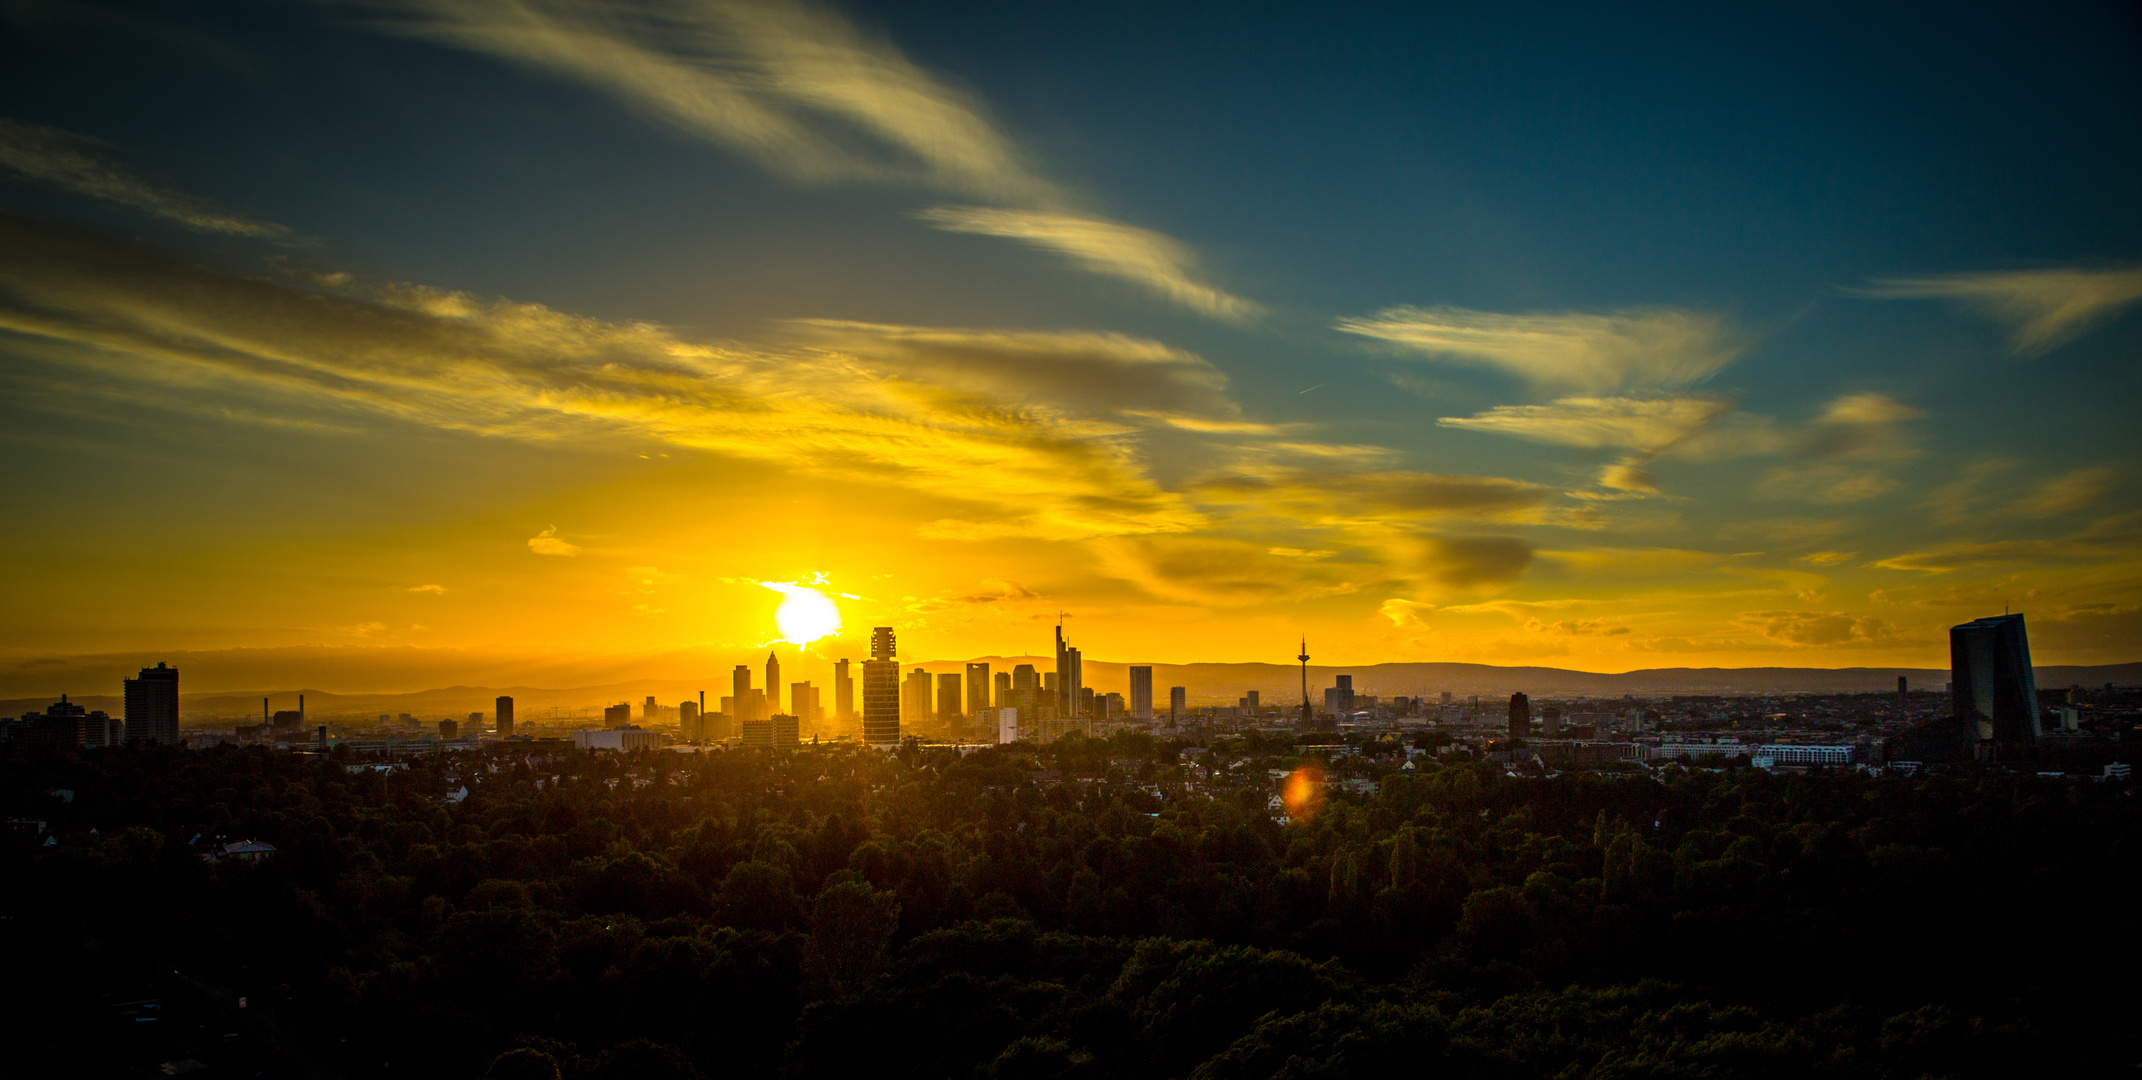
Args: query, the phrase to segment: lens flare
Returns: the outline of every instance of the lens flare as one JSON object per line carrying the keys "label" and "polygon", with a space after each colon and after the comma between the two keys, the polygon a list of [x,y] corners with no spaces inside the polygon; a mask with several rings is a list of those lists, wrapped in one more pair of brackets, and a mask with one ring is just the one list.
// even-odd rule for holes
{"label": "lens flare", "polygon": [[1313,819],[1324,803],[1325,774],[1320,765],[1314,762],[1306,762],[1288,775],[1282,783],[1281,798],[1289,818],[1294,821],[1305,822]]}
{"label": "lens flare", "polygon": [[764,587],[784,596],[775,613],[775,621],[782,641],[801,646],[839,632],[842,626],[841,616],[836,602],[818,589],[792,582],[758,582]]}

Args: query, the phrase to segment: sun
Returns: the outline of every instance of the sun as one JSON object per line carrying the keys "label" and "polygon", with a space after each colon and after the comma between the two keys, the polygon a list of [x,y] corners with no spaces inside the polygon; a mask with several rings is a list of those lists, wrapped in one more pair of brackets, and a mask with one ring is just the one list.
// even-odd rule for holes
{"label": "sun", "polygon": [[775,623],[783,641],[802,646],[839,632],[842,626],[840,611],[835,601],[818,589],[790,582],[758,582],[764,587],[784,595],[775,613]]}

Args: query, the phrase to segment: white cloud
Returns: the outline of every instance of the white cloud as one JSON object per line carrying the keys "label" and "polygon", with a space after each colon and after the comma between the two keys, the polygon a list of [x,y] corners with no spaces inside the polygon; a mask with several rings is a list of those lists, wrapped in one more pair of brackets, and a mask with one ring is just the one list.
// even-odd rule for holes
{"label": "white cloud", "polygon": [[260,221],[156,184],[108,157],[97,141],[50,128],[22,125],[0,118],[0,171],[31,181],[144,211],[199,231],[268,238],[287,237],[291,231],[280,225]]}
{"label": "white cloud", "polygon": [[1090,271],[1130,281],[1167,300],[1215,318],[1241,321],[1262,311],[1259,306],[1199,280],[1194,254],[1182,243],[1153,231],[1093,216],[1049,210],[1027,210],[964,206],[942,206],[923,211],[919,216],[941,229],[1016,239],[1031,246],[1061,253]]}
{"label": "white cloud", "polygon": [[577,556],[583,552],[581,547],[557,537],[557,530],[555,526],[549,526],[534,537],[527,539],[527,545],[532,552],[539,555],[570,557]]}
{"label": "white cloud", "polygon": [[1470,417],[1447,417],[1437,420],[1441,426],[1501,434],[1555,445],[1660,452],[1705,429],[1736,407],[1732,400],[1713,397],[1687,396],[1644,398],[1618,397],[1570,397],[1542,405],[1501,405]]}
{"label": "white cloud", "polygon": [[407,591],[415,593],[426,593],[434,595],[441,595],[448,590],[443,586],[436,584],[425,584],[416,586],[408,587]]}
{"label": "white cloud", "polygon": [[1222,319],[1248,318],[1258,306],[1198,280],[1189,247],[1160,233],[1069,210],[1071,194],[1038,172],[977,99],[913,63],[891,42],[866,34],[832,10],[808,3],[765,0],[655,0],[622,6],[578,0],[398,0],[399,17],[382,21],[389,30],[484,53],[589,85],[660,122],[745,155],[777,174],[809,183],[855,180],[910,184],[998,205],[939,207],[922,215],[940,228],[1010,238],[1067,256],[1084,269],[1131,281],[1191,310]]}
{"label": "white cloud", "polygon": [[1632,390],[1668,390],[1702,382],[1734,359],[1745,345],[1722,318],[1672,309],[1656,309],[1607,314],[1562,313],[1514,315],[1447,307],[1425,308],[1398,305],[1368,316],[1342,318],[1334,325],[1342,331],[1380,339],[1438,359],[1504,370],[1539,386],[1568,387],[1595,394]]}
{"label": "white cloud", "polygon": [[1880,298],[1934,298],[1955,300],[2010,326],[2012,347],[2020,354],[2043,354],[2117,315],[2124,308],[2142,298],[2142,267],[2111,270],[2055,269],[1955,274],[1879,281],[1854,294]]}

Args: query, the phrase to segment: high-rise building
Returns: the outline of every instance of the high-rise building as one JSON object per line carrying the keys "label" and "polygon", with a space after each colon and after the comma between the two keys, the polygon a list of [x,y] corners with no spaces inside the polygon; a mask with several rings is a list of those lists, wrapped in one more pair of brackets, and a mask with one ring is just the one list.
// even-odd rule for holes
{"label": "high-rise building", "polygon": [[681,742],[689,744],[704,741],[704,726],[700,716],[698,704],[690,699],[678,704],[679,733],[678,737]]}
{"label": "high-rise building", "polygon": [[1965,726],[1965,735],[1983,743],[1992,741],[2003,754],[2029,753],[2042,733],[2034,673],[2022,614],[2013,614],[1980,619],[1951,628],[1952,678],[1952,705],[1956,719]]}
{"label": "high-rise building", "polygon": [[1340,674],[1335,677],[1335,689],[1337,693],[1338,712],[1349,713],[1354,712],[1354,688],[1351,674]]}
{"label": "high-rise building", "polygon": [[1261,706],[1260,691],[1256,690],[1250,690],[1246,692],[1244,703],[1251,717],[1257,716]]}
{"label": "high-rise building", "polygon": [[1140,720],[1153,720],[1153,674],[1151,665],[1136,665],[1129,668],[1129,713],[1132,718]]}
{"label": "high-rise building", "polygon": [[438,721],[438,736],[441,741],[449,741],[458,738],[458,725],[456,721],[449,719]]}
{"label": "high-rise building", "polygon": [[1008,704],[1018,710],[1021,722],[1030,725],[1039,719],[1039,709],[1042,703],[1042,688],[1039,674],[1033,665],[1019,664],[1010,674],[1010,699]]}
{"label": "high-rise building", "polygon": [[944,674],[936,676],[935,712],[940,719],[950,722],[965,717],[965,712],[961,704],[962,686],[962,677],[958,674]]}
{"label": "high-rise building", "polygon": [[124,680],[124,712],[125,738],[130,742],[138,741],[166,745],[176,744],[179,737],[179,709],[178,670],[160,661],[155,668],[141,668],[138,678]]}
{"label": "high-rise building", "polygon": [[835,694],[835,715],[838,720],[844,723],[855,715],[854,700],[854,685],[850,670],[850,661],[844,658],[836,661],[834,668]]}
{"label": "high-rise building", "polygon": [[1508,716],[1508,738],[1514,741],[1520,741],[1528,738],[1530,733],[1530,710],[1528,696],[1521,692],[1514,693],[1510,698]]}
{"label": "high-rise building", "polygon": [[768,708],[774,713],[782,713],[780,670],[780,665],[776,654],[770,650],[765,666],[765,690]]}
{"label": "high-rise building", "polygon": [[1452,692],[1448,691],[1443,691],[1440,695],[1440,704],[1443,706],[1448,706],[1452,704],[1453,698]]}
{"label": "high-rise building", "polygon": [[1897,678],[1897,691],[1898,703],[1900,707],[1908,706],[1909,702],[1908,683],[1907,677],[1900,674]]}
{"label": "high-rise building", "polygon": [[966,696],[965,707],[968,714],[980,719],[982,712],[992,706],[990,671],[990,665],[986,663],[968,663],[965,668],[966,682],[965,690]]}
{"label": "high-rise building", "polygon": [[993,682],[992,708],[1010,707],[1015,704],[1012,700],[1012,681],[1010,672],[998,671],[992,676]]}
{"label": "high-rise building", "polygon": [[644,698],[642,709],[642,719],[648,721],[653,721],[658,715],[658,706],[655,696],[649,695]]}
{"label": "high-rise building", "polygon": [[902,717],[904,722],[919,723],[927,721],[934,713],[933,689],[934,683],[926,669],[918,667],[909,673],[902,687]]}
{"label": "high-rise building", "polygon": [[741,721],[755,719],[747,710],[752,680],[751,671],[748,665],[735,665],[732,675],[734,704],[735,710],[733,714]]}
{"label": "high-rise building", "polygon": [[817,723],[823,719],[822,711],[818,703],[818,689],[807,681],[790,684],[791,714],[797,717],[801,723]]}
{"label": "high-rise building", "polygon": [[1056,645],[1056,676],[1053,691],[1057,719],[1072,719],[1080,714],[1083,695],[1079,692],[1083,687],[1080,651],[1068,646],[1060,620],[1055,629]]}
{"label": "high-rise building", "polygon": [[890,748],[900,742],[900,681],[893,629],[889,627],[875,627],[872,634],[871,658],[863,664],[863,740],[867,745]]}
{"label": "high-rise building", "polygon": [[1170,722],[1180,723],[1186,713],[1186,687],[1177,686],[1170,688],[1169,693],[1170,700],[1169,711]]}
{"label": "high-rise building", "polygon": [[604,712],[606,728],[623,728],[631,725],[631,706],[629,702],[606,707]]}
{"label": "high-rise building", "polygon": [[514,699],[510,696],[499,696],[494,703],[494,724],[497,736],[501,739],[512,738],[514,726]]}

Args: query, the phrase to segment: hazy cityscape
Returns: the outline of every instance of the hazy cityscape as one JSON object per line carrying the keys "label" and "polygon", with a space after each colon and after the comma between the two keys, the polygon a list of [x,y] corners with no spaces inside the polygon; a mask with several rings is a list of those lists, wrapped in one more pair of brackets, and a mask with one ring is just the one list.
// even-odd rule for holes
{"label": "hazy cityscape", "polygon": [[0,942],[8,1075],[211,1080],[1971,1080],[2134,1077],[2142,1062],[2130,982],[2142,943],[2142,445],[2142,10],[2131,0],[1996,5],[1022,4],[865,0],[8,0],[0,5],[0,492]]}

